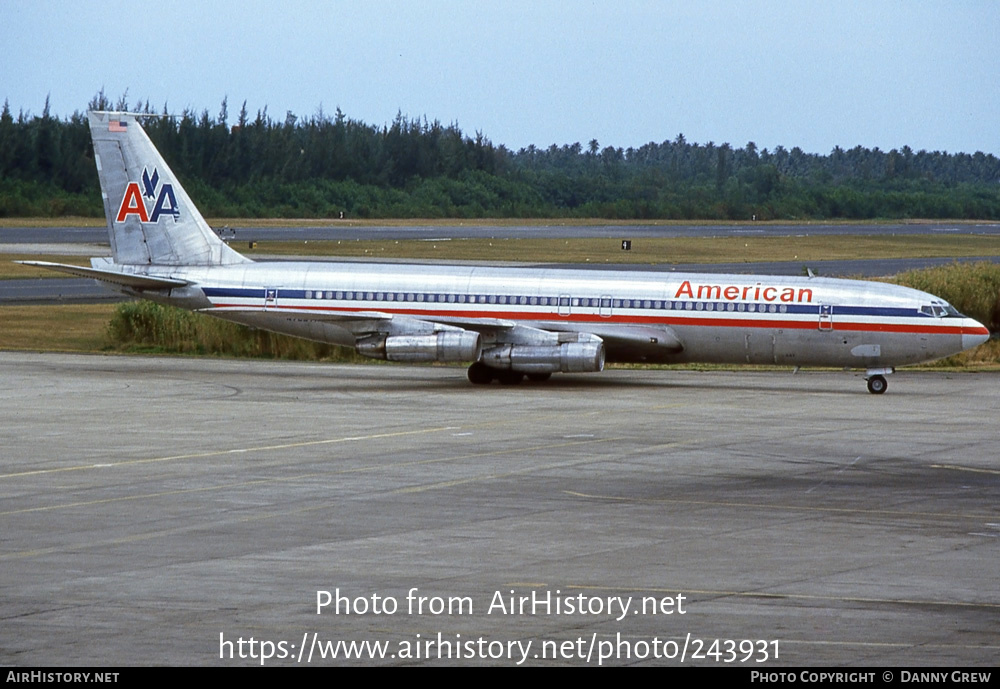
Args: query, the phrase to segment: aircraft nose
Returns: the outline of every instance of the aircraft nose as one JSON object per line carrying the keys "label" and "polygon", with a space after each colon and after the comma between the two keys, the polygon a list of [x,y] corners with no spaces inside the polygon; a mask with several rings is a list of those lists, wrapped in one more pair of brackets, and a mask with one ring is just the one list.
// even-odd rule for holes
{"label": "aircraft nose", "polygon": [[981,324],[975,321],[971,321],[971,327],[963,328],[962,339],[962,346],[963,350],[970,349],[986,342],[990,336],[988,329]]}

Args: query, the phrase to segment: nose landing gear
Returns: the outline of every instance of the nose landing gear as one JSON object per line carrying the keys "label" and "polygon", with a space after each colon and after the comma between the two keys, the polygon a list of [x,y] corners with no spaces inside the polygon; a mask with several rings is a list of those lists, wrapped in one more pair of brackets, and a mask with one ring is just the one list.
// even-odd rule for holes
{"label": "nose landing gear", "polygon": [[875,375],[867,379],[867,387],[869,392],[873,394],[883,394],[887,388],[887,380],[881,375]]}
{"label": "nose landing gear", "polygon": [[894,373],[894,368],[884,368],[882,369],[871,369],[867,370],[865,377],[867,384],[868,391],[872,394],[883,394],[887,389],[887,382],[885,376]]}

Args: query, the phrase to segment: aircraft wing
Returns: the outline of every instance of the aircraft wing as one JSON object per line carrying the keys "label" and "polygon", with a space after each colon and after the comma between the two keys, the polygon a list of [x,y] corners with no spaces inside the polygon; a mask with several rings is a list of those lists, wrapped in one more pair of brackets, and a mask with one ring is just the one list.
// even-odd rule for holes
{"label": "aircraft wing", "polygon": [[256,307],[235,306],[231,307],[212,307],[199,310],[215,316],[247,323],[280,320],[336,325],[359,336],[380,332],[396,335],[420,335],[444,330],[455,331],[470,331],[488,335],[502,342],[512,341],[511,333],[517,334],[513,340],[534,342],[547,338],[555,342],[558,338],[553,339],[553,334],[546,330],[530,327],[504,319],[484,318],[451,317],[436,315],[424,317],[409,315],[404,316],[378,311],[342,311],[318,310],[283,306],[279,309],[266,310]]}
{"label": "aircraft wing", "polygon": [[683,350],[684,346],[674,331],[667,326],[652,326],[610,323],[575,323],[572,327],[554,321],[528,324],[498,318],[473,318],[435,314],[424,317],[411,315],[402,316],[380,311],[322,311],[284,307],[278,310],[264,311],[258,308],[234,307],[204,309],[218,317],[229,318],[247,323],[279,320],[336,325],[360,338],[376,333],[399,336],[420,335],[444,331],[467,331],[482,334],[484,347],[508,345],[553,346],[574,342],[603,343],[610,359],[660,361]]}

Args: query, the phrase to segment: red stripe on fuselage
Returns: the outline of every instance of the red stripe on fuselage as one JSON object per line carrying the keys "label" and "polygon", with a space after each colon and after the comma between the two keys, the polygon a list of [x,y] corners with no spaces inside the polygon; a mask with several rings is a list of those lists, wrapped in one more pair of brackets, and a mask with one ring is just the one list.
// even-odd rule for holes
{"label": "red stripe on fuselage", "polygon": [[[395,309],[379,308],[381,304],[371,307],[333,307],[319,306],[271,307],[261,313],[294,313],[304,311],[311,311],[347,314],[373,311],[400,316],[412,316],[428,320],[439,318],[500,319],[525,323],[540,322],[551,323],[604,323],[679,326],[713,326],[717,327],[819,330],[819,319],[811,317],[807,320],[779,320],[771,318],[742,318],[722,317],[714,318],[692,317],[632,316],[617,315],[601,316],[597,314],[575,313],[564,315],[555,313],[479,311],[458,310],[432,311],[417,309]],[[985,327],[971,328],[960,326],[922,325],[876,322],[854,322],[845,320],[841,317],[832,321],[832,331],[862,331],[922,334],[988,335],[989,331]],[[219,308],[252,308],[247,304],[220,304],[213,304]]]}

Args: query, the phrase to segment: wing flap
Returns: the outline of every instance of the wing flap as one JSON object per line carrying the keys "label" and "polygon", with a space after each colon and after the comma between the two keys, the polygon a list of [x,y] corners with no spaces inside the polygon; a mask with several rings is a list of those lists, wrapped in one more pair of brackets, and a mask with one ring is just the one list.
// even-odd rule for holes
{"label": "wing flap", "polygon": [[207,314],[220,316],[225,314],[254,316],[264,314],[273,317],[284,318],[290,320],[304,320],[320,322],[343,323],[353,321],[369,321],[376,320],[389,321],[393,319],[393,315],[388,313],[373,311],[337,311],[291,308],[283,306],[279,309],[250,308],[241,306],[233,307],[210,307],[199,310]]}
{"label": "wing flap", "polygon": [[498,329],[509,329],[518,326],[518,324],[509,320],[492,318],[478,318],[456,317],[436,315],[431,318],[423,319],[435,322],[454,326],[469,330],[478,331],[485,329],[497,330]]}
{"label": "wing flap", "polygon": [[[527,327],[505,319],[485,318],[452,317],[435,314],[427,317],[408,315],[404,317],[378,311],[338,311],[307,309],[283,306],[278,309],[268,310],[267,313],[278,315],[286,315],[291,318],[324,322],[344,322],[358,320],[380,320],[389,321],[393,319],[407,321],[418,321],[474,331],[495,330],[507,330]],[[202,309],[207,313],[221,314],[232,313],[258,314],[263,311],[259,308],[250,308],[242,306],[233,307],[217,307]]]}

